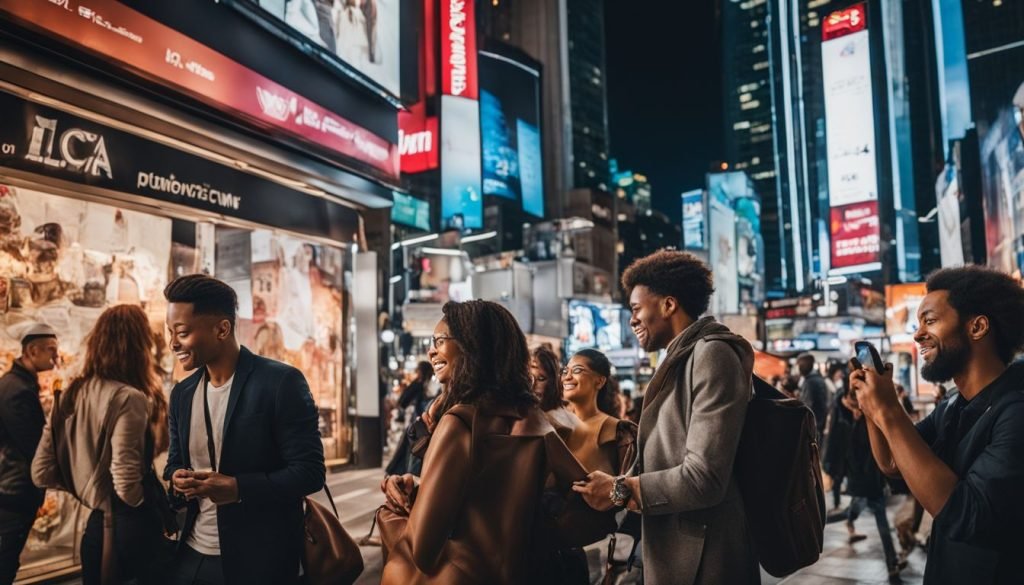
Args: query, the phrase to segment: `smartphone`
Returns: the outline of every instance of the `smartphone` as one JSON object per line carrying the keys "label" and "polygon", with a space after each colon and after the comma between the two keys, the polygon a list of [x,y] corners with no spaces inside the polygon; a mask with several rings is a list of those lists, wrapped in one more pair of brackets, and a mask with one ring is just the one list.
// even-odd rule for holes
{"label": "smartphone", "polygon": [[873,369],[877,373],[881,374],[885,372],[885,367],[880,355],[876,349],[870,342],[864,341],[857,341],[854,346],[856,358],[860,363],[864,367]]}

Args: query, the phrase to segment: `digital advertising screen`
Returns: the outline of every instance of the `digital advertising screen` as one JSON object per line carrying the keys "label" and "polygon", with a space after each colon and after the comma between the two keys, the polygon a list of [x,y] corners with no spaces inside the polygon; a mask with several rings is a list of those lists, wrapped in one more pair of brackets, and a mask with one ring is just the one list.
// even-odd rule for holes
{"label": "digital advertising screen", "polygon": [[480,90],[481,139],[483,158],[483,194],[517,200],[528,214],[540,217],[544,216],[544,203],[540,119],[540,85],[538,69],[503,56],[487,52],[481,52],[478,59]]}
{"label": "digital advertising screen", "polygon": [[430,216],[431,214],[430,203],[402,193],[393,192],[393,204],[391,212],[391,218],[394,222],[425,231],[431,231],[431,226]]}
{"label": "digital advertising screen", "polygon": [[709,197],[709,259],[714,281],[714,291],[708,311],[715,315],[733,314],[738,312],[739,306],[738,266],[736,244],[736,214],[734,209],[719,197]]}
{"label": "digital advertising screen", "polygon": [[625,329],[623,322],[624,311],[620,305],[591,303],[583,301],[574,300],[569,302],[569,336],[566,341],[567,354],[570,355],[582,349],[595,348],[605,352],[623,348],[623,333]]}
{"label": "digital advertising screen", "polygon": [[706,248],[706,227],[704,190],[698,189],[681,194],[682,212],[683,244],[685,249],[693,249],[700,250]]}
{"label": "digital advertising screen", "polygon": [[831,210],[831,274],[840,274],[861,272],[880,268],[878,197],[879,188],[876,150],[874,94],[871,73],[870,43],[865,4],[859,4],[828,15],[823,24],[822,63],[824,92],[829,199]]}
{"label": "digital advertising screen", "polygon": [[400,0],[255,0],[261,8],[320,46],[326,52],[336,56],[358,70],[395,95],[400,94]]}
{"label": "digital advertising screen", "polygon": [[441,99],[441,212],[443,228],[466,229],[478,229],[483,227],[483,203],[481,191],[481,168],[480,113],[477,100],[444,95]]}

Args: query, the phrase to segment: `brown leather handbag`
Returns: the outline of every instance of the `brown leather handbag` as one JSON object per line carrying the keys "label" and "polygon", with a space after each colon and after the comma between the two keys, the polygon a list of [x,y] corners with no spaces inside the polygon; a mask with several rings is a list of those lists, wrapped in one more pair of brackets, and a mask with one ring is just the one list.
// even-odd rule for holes
{"label": "brown leather handbag", "polygon": [[329,510],[309,497],[305,498],[305,512],[304,523],[305,531],[303,565],[306,582],[310,585],[352,585],[363,571],[364,565],[360,550],[358,546],[342,525],[329,488],[325,484],[324,489],[331,507]]}

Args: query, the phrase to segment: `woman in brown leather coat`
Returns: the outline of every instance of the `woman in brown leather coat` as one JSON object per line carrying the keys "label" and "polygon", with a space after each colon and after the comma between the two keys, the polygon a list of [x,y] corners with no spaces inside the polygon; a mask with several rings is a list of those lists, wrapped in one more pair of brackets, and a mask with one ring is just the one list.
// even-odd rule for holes
{"label": "woman in brown leather coat", "polygon": [[545,440],[558,440],[540,410],[532,390],[526,341],[513,316],[500,305],[482,300],[447,304],[443,308],[444,317],[435,328],[429,359],[437,378],[445,387],[442,405],[433,414],[436,422],[425,457],[420,484],[411,474],[387,479],[384,486],[388,504],[378,514],[386,557],[381,583],[385,585],[517,585],[526,582],[536,568],[532,539],[540,512],[540,497],[546,475]]}

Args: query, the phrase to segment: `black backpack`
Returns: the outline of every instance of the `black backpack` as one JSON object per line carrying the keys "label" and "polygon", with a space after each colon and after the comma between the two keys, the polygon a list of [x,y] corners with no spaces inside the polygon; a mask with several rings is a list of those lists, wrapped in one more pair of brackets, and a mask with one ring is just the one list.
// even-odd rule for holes
{"label": "black backpack", "polygon": [[753,376],[754,399],[750,402],[736,457],[735,471],[744,502],[749,528],[761,566],[771,575],[781,578],[817,561],[822,550],[826,511],[816,427],[813,413],[801,401],[786,397],[765,381]]}

